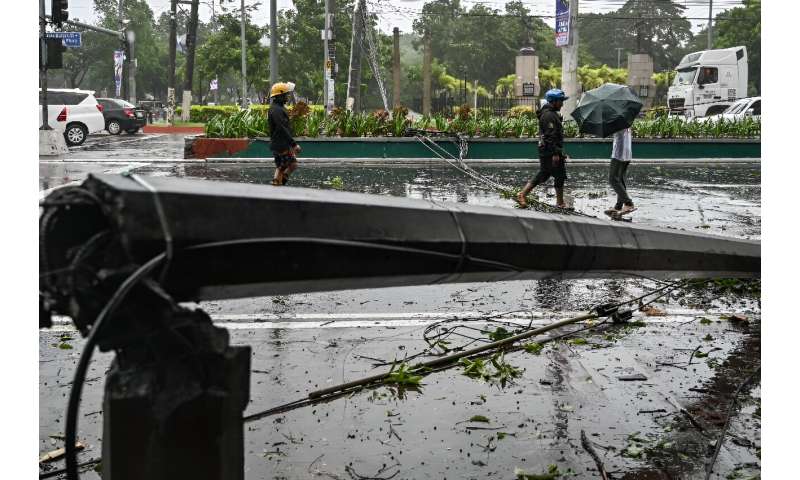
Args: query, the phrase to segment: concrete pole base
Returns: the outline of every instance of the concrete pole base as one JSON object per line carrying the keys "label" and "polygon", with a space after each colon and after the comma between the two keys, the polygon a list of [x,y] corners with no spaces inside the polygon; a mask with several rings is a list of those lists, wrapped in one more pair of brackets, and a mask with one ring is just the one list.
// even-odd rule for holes
{"label": "concrete pole base", "polygon": [[39,155],[54,156],[63,155],[69,152],[62,132],[55,130],[39,130]]}

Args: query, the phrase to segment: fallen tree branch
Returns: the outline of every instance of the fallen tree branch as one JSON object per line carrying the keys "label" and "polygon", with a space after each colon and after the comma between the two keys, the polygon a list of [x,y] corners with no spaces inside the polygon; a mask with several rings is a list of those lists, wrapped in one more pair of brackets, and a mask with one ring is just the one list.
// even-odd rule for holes
{"label": "fallen tree branch", "polygon": [[760,372],[760,364],[738,387],[734,393],[727,413],[725,423],[721,433],[716,443],[714,453],[711,459],[706,464],[705,468],[706,472],[705,476],[705,480],[709,480],[726,435],[729,427],[731,418],[733,415],[741,390],[755,378],[756,374]]}
{"label": "fallen tree branch", "polygon": [[604,468],[603,463],[598,455],[592,446],[586,435],[584,430],[581,430],[581,443],[584,449],[587,451],[594,461],[601,476],[603,480],[609,480],[609,477]]}

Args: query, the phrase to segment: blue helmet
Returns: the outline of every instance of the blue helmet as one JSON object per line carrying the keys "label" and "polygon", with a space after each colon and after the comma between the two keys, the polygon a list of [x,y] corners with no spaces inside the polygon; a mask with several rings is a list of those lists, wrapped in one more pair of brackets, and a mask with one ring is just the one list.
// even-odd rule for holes
{"label": "blue helmet", "polygon": [[569,98],[561,89],[554,88],[549,90],[545,94],[545,98],[548,103],[552,103],[556,101],[563,101]]}

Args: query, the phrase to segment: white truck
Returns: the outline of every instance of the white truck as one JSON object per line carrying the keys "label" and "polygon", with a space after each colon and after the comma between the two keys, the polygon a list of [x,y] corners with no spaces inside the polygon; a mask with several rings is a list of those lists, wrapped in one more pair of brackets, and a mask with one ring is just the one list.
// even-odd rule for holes
{"label": "white truck", "polygon": [[747,51],[743,45],[731,48],[708,50],[691,53],[683,57],[676,69],[677,73],[673,82],[668,91],[668,105],[671,114],[679,114],[691,118],[717,114],[721,113],[737,100],[747,97],[748,77],[748,68]]}

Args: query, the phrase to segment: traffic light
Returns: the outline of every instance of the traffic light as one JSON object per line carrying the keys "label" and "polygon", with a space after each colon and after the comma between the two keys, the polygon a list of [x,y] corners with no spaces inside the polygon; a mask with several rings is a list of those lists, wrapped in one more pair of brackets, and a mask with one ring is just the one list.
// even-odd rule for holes
{"label": "traffic light", "polygon": [[63,54],[66,49],[63,45],[63,40],[59,38],[46,38],[46,67],[49,69],[59,69],[63,68]]}
{"label": "traffic light", "polygon": [[61,26],[61,24],[69,18],[68,11],[68,0],[52,0],[52,11],[51,18],[53,23]]}

